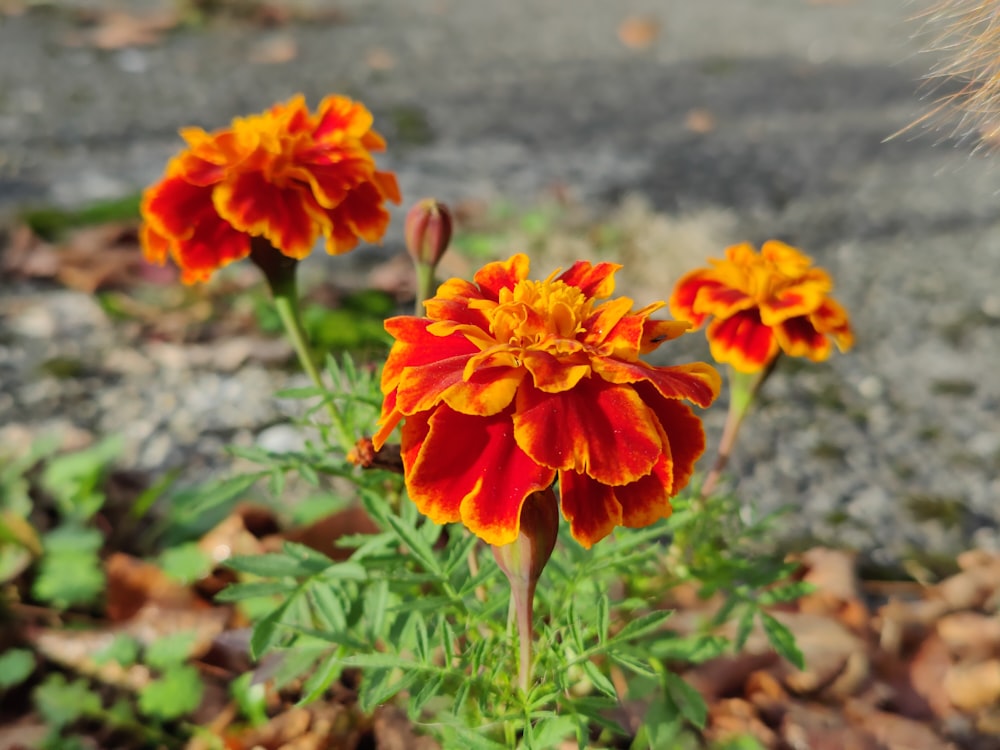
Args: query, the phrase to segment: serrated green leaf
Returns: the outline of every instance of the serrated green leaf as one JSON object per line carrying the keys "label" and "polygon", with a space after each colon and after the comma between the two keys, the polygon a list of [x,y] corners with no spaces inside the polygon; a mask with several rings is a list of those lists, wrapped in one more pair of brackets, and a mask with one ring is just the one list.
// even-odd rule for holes
{"label": "serrated green leaf", "polygon": [[643,645],[651,656],[663,661],[684,661],[694,663],[700,663],[724,654],[731,647],[729,642],[724,636],[708,636],[698,635],[683,637],[665,637]]}
{"label": "serrated green leaf", "polygon": [[78,680],[68,683],[62,674],[50,674],[33,692],[34,706],[49,727],[58,729],[85,717],[97,715],[101,712],[101,700],[84,680]]}
{"label": "serrated green leaf", "polygon": [[140,712],[148,716],[165,720],[172,720],[180,718],[200,707],[204,685],[196,668],[189,665],[175,665],[166,670],[161,677],[147,684],[140,690],[138,704]]}
{"label": "serrated green leaf", "polygon": [[769,641],[777,653],[799,669],[804,669],[805,665],[803,655],[796,643],[794,635],[787,627],[773,616],[765,612],[760,613],[762,626]]}
{"label": "serrated green leaf", "polygon": [[606,652],[611,659],[622,666],[637,674],[648,677],[654,677],[658,676],[656,671],[650,666],[648,662],[617,649],[612,649]]}
{"label": "serrated green leaf", "polygon": [[422,665],[409,659],[386,653],[347,654],[343,659],[344,665],[364,669],[383,669],[422,670]]}
{"label": "serrated green leaf", "polygon": [[738,651],[742,650],[746,643],[752,631],[757,610],[755,606],[746,605],[742,612],[738,621],[736,635],[734,641],[734,649]]}
{"label": "serrated green leaf", "polygon": [[340,677],[343,672],[344,666],[339,656],[331,654],[310,676],[303,685],[301,697],[297,705],[306,705],[318,699],[325,693],[332,683]]}
{"label": "serrated green leaf", "polygon": [[359,695],[359,705],[363,711],[370,712],[379,706],[387,702],[401,691],[407,689],[420,675],[416,672],[405,672],[400,675],[393,670],[379,669],[368,669],[363,675]]}
{"label": "serrated green leaf", "polygon": [[389,515],[386,520],[409,550],[421,563],[427,571],[440,578],[442,574],[440,562],[430,546],[417,530],[403,522],[399,517]]}
{"label": "serrated green leaf", "polygon": [[94,652],[91,657],[95,664],[100,665],[113,662],[123,667],[127,667],[136,663],[139,655],[139,645],[136,640],[123,633],[119,633],[106,648]]}
{"label": "serrated green leaf", "polygon": [[258,660],[266,653],[284,639],[286,633],[279,629],[279,624],[289,608],[289,604],[294,600],[292,596],[267,615],[254,624],[250,642],[250,654],[254,660]]}
{"label": "serrated green leaf", "polygon": [[610,697],[618,698],[617,692],[613,684],[607,676],[590,660],[586,660],[581,663],[582,668],[584,672],[596,689]]}
{"label": "serrated green leaf", "polygon": [[762,592],[758,597],[758,601],[761,606],[767,606],[778,603],[794,601],[817,590],[814,584],[804,581],[796,582],[775,587]]}
{"label": "serrated green leaf", "polygon": [[0,653],[0,691],[18,685],[27,679],[34,671],[36,664],[34,655],[29,649],[12,648]]}
{"label": "serrated green leaf", "polygon": [[541,750],[551,748],[560,747],[562,742],[571,735],[575,738],[578,736],[579,719],[572,716],[553,716],[538,721],[532,729],[532,747]]}
{"label": "serrated green leaf", "polygon": [[602,592],[598,598],[598,630],[597,635],[598,643],[604,643],[608,635],[610,624],[610,603],[606,592]]}
{"label": "serrated green leaf", "polygon": [[369,633],[373,640],[381,638],[386,624],[387,610],[389,599],[389,583],[384,580],[380,580],[366,588],[364,596],[364,610],[368,623]]}
{"label": "serrated green leaf", "polygon": [[574,645],[575,645],[577,652],[582,652],[586,650],[586,646],[584,642],[583,633],[586,625],[579,616],[576,609],[575,605],[572,601],[569,607],[568,618],[570,633]]}
{"label": "serrated green leaf", "polygon": [[429,663],[431,657],[427,627],[424,617],[419,613],[415,613],[411,616],[414,623],[415,647],[415,654],[418,660],[423,663]]}
{"label": "serrated green leaf", "polygon": [[325,581],[364,581],[368,580],[368,569],[352,559],[338,563],[331,563],[323,570],[317,574],[319,579]]}
{"label": "serrated green leaf", "polygon": [[60,608],[94,602],[105,587],[105,576],[97,553],[103,543],[103,538],[98,530],[71,525],[64,525],[43,536],[44,551],[33,586],[33,595]]}
{"label": "serrated green leaf", "polygon": [[455,693],[451,711],[453,716],[458,717],[467,710],[466,702],[467,702],[472,685],[471,680],[462,680],[459,685]]}
{"label": "serrated green leaf", "polygon": [[319,620],[317,626],[335,633],[339,633],[347,629],[347,614],[344,600],[333,587],[321,583],[314,585],[310,585],[306,590],[309,598],[314,607]]}
{"label": "serrated green leaf", "polygon": [[190,655],[198,635],[193,631],[180,631],[157,639],[147,647],[144,656],[144,662],[154,669],[165,670],[185,662]]}
{"label": "serrated green leaf", "polygon": [[297,584],[287,581],[259,581],[231,584],[214,596],[216,601],[225,603],[242,601],[248,599],[272,596],[289,593],[297,588]]}
{"label": "serrated green leaf", "polygon": [[445,747],[452,748],[462,748],[462,750],[507,750],[506,746],[502,745],[482,736],[471,729],[457,725],[450,725],[441,729]]}
{"label": "serrated green leaf", "polygon": [[679,676],[667,670],[664,674],[664,687],[667,697],[683,718],[690,723],[700,729],[704,729],[707,718],[707,706],[701,694]]}
{"label": "serrated green leaf", "polygon": [[419,716],[421,710],[427,702],[438,694],[445,680],[445,675],[437,674],[428,677],[424,682],[421,688],[411,696],[409,704],[409,714],[412,716]]}
{"label": "serrated green leaf", "polygon": [[184,584],[190,584],[207,576],[212,571],[215,561],[194,542],[189,542],[175,547],[171,547],[163,551],[159,558],[160,567],[166,575]]}
{"label": "serrated green leaf", "polygon": [[672,609],[663,611],[651,612],[629,621],[618,633],[608,640],[613,643],[624,643],[636,640],[660,629],[663,625],[673,614]]}
{"label": "serrated green leaf", "polygon": [[304,577],[313,572],[310,567],[302,561],[286,554],[274,553],[256,555],[234,556],[225,561],[225,565],[238,572],[268,578],[293,577]]}

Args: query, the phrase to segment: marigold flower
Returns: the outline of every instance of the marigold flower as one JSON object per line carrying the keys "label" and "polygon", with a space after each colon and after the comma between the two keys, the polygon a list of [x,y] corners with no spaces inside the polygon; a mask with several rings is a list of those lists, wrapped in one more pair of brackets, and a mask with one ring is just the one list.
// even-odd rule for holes
{"label": "marigold flower", "polygon": [[169,161],[163,179],[144,192],[141,210],[144,221],[142,240],[146,258],[162,264],[169,255],[180,266],[184,283],[206,280],[216,269],[250,254],[251,237],[262,237],[283,254],[296,260],[308,256],[320,236],[325,237],[327,253],[338,254],[351,250],[361,238],[371,243],[380,240],[390,219],[384,201],[401,201],[394,174],[376,170],[372,152],[385,150],[383,137],[371,129],[372,115],[363,105],[341,96],[329,96],[321,102],[315,114],[310,113],[301,94],[260,114],[234,119],[231,126],[211,133],[195,127],[180,131],[188,146]]}
{"label": "marigold flower", "polygon": [[727,247],[725,260],[709,259],[713,267],[694,270],[678,280],[670,301],[670,309],[675,317],[701,326],[708,317],[714,318],[706,330],[713,358],[720,363],[727,363],[740,373],[760,372],[782,351],[791,356],[803,356],[815,361],[825,360],[831,352],[831,338],[842,352],[853,345],[853,336],[846,311],[829,296],[834,284],[826,271],[812,266],[812,260],[795,248],[778,241],[765,242],[759,255],[749,243]]}
{"label": "marigold flower", "polygon": [[648,319],[664,302],[633,311],[630,298],[609,299],[617,264],[578,262],[564,272],[541,281],[528,280],[529,259],[521,253],[504,262],[490,263],[476,273],[473,283],[451,278],[426,303],[427,317],[396,316],[385,323],[395,340],[382,376],[384,399],[380,428],[372,440],[377,449],[403,419],[401,446],[408,492],[421,512],[437,523],[460,521],[490,545],[505,545],[517,539],[524,498],[559,481],[561,508],[575,538],[587,548],[619,526],[643,527],[671,514],[670,498],[686,485],[705,444],[701,422],[684,400],[707,407],[718,394],[721,378],[712,366],[702,363],[653,368],[638,357],[688,330],[688,323]]}

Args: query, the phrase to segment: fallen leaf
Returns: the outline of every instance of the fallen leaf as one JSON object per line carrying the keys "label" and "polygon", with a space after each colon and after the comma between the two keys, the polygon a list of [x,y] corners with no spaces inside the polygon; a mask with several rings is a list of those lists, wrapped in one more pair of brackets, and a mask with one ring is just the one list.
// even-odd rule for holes
{"label": "fallen leaf", "polygon": [[[922,699],[932,714],[938,717],[947,717],[954,713],[950,698],[943,686],[944,678],[949,672],[953,663],[947,646],[939,636],[932,634],[923,642],[918,650],[913,656],[908,666],[909,683],[915,695]],[[911,704],[907,713],[915,713],[914,708]]]}
{"label": "fallen leaf", "polygon": [[637,50],[649,47],[660,36],[661,26],[659,20],[650,16],[627,16],[618,27],[618,38],[627,47]]}
{"label": "fallen leaf", "polygon": [[952,704],[962,710],[972,712],[988,707],[1000,700],[1000,660],[992,659],[979,663],[953,665],[945,675],[943,683],[944,691]]}
{"label": "fallen leaf", "polygon": [[944,616],[937,623],[937,633],[956,657],[966,660],[980,659],[993,655],[1000,649],[1000,619],[994,615],[987,615],[970,611],[963,611]]}
{"label": "fallen leaf", "polygon": [[774,731],[761,720],[754,706],[745,700],[737,698],[719,700],[710,706],[705,734],[705,739],[712,743],[725,744],[730,741],[742,738],[749,735],[768,748],[777,746],[778,738]]}

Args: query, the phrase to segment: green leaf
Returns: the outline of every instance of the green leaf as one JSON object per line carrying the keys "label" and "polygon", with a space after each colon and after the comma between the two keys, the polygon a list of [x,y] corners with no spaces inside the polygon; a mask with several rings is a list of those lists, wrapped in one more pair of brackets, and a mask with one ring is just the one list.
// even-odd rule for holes
{"label": "green leaf", "polygon": [[762,606],[769,606],[778,603],[793,601],[813,592],[816,590],[815,585],[806,581],[799,581],[792,583],[775,587],[762,592],[758,597],[758,603]]}
{"label": "green leaf", "polygon": [[580,726],[580,720],[572,716],[553,716],[538,721],[532,729],[532,747],[542,749],[560,747],[560,743],[570,736],[577,737]]}
{"label": "green leaf", "polygon": [[379,580],[367,588],[364,595],[364,610],[368,623],[369,634],[374,641],[382,636],[386,622],[389,597],[389,583],[384,580]]}
{"label": "green leaf", "polygon": [[743,610],[738,621],[736,636],[734,640],[734,649],[738,651],[742,650],[746,643],[753,629],[754,620],[757,612],[756,607],[747,605]]}
{"label": "green leaf", "polygon": [[607,676],[590,660],[584,660],[581,665],[584,672],[596,689],[608,696],[614,698],[618,698],[617,692],[613,684]]}
{"label": "green leaf", "polygon": [[729,640],[722,636],[697,635],[684,637],[666,637],[643,646],[650,655],[662,661],[684,661],[694,663],[700,663],[719,656],[727,652],[730,647]]}
{"label": "green leaf", "polygon": [[206,577],[213,570],[214,562],[210,555],[203,551],[196,542],[190,542],[175,547],[171,547],[163,551],[159,557],[159,565],[166,575],[184,584],[191,584]]}
{"label": "green leaf", "polygon": [[766,636],[777,653],[799,669],[805,669],[803,654],[797,646],[793,633],[782,623],[771,615],[765,612],[761,612],[760,617]]}
{"label": "green leaf", "polygon": [[181,476],[181,470],[177,467],[164,472],[154,483],[140,494],[133,502],[129,512],[132,517],[136,519],[143,518],[149,511],[152,506],[174,483]]}
{"label": "green leaf", "polygon": [[420,662],[427,664],[430,660],[430,651],[428,634],[426,624],[423,616],[419,613],[414,613],[410,618],[413,622],[415,637],[415,655]]}
{"label": "green leaf", "polygon": [[598,626],[597,637],[599,643],[603,643],[608,636],[610,624],[610,604],[606,592],[602,592],[598,598],[597,617]]}
{"label": "green leaf", "polygon": [[441,728],[444,748],[461,748],[465,750],[507,750],[506,746],[495,742],[484,737],[471,729],[458,725],[450,725]]}
{"label": "green leaf", "polygon": [[287,594],[297,589],[297,584],[287,581],[255,581],[253,582],[231,584],[217,594],[214,599],[219,602],[236,602],[254,598],[269,597],[282,594]]}
{"label": "green leaf", "polygon": [[121,436],[111,436],[92,446],[83,450],[55,457],[49,460],[42,473],[41,480],[42,486],[53,495],[63,516],[72,516],[81,520],[86,520],[99,510],[104,500],[103,494],[97,491],[106,471],[122,452],[124,441]]}
{"label": "green leaf", "polygon": [[238,572],[254,575],[266,578],[301,577],[309,575],[312,571],[311,567],[301,560],[286,554],[274,553],[269,554],[234,556],[225,561],[226,566]]}
{"label": "green leaf", "polygon": [[359,696],[359,705],[363,711],[370,712],[413,684],[420,675],[417,671],[405,672],[400,676],[395,671],[386,669],[370,669],[363,674]]}
{"label": "green leaf", "polygon": [[34,656],[30,650],[13,648],[0,653],[0,691],[18,685],[27,679],[34,671],[36,664]]}
{"label": "green leaf", "polygon": [[667,698],[673,705],[684,719],[700,729],[704,729],[707,719],[707,707],[701,694],[691,686],[681,677],[667,670],[664,674],[664,686]]}
{"label": "green leaf", "polygon": [[384,653],[369,653],[365,654],[356,654],[348,655],[343,658],[344,665],[364,669],[388,669],[419,670],[423,668],[421,664],[392,654]]}
{"label": "green leaf", "polygon": [[659,630],[663,625],[673,614],[673,610],[664,610],[645,614],[629,622],[610,640],[615,643],[622,643],[636,640],[648,634]]}
{"label": "green leaf", "polygon": [[184,663],[190,655],[195,644],[197,635],[194,631],[181,631],[157,639],[147,647],[144,656],[144,662],[154,669],[166,670],[176,665]]}
{"label": "green leaf", "polygon": [[302,689],[302,696],[297,705],[305,705],[318,699],[323,695],[333,682],[339,678],[343,672],[343,664],[338,655],[330,655],[312,674],[305,682]]}
{"label": "green leaf", "polygon": [[204,685],[196,668],[189,665],[179,665],[167,669],[160,679],[150,682],[139,691],[139,709],[144,715],[165,720],[172,720],[180,718],[198,708],[201,703]]}
{"label": "green leaf", "polygon": [[659,674],[650,666],[648,662],[616,649],[612,649],[606,653],[613,661],[637,674],[648,677],[655,677]]}
{"label": "green leaf", "polygon": [[422,564],[427,571],[439,577],[443,577],[440,562],[431,547],[415,528],[407,525],[398,517],[391,515],[385,518],[400,538],[409,548],[411,552]]}
{"label": "green leaf", "polygon": [[56,729],[66,726],[82,718],[99,714],[102,708],[100,699],[85,680],[75,680],[68,684],[63,674],[55,673],[48,676],[44,682],[35,689],[33,695],[35,708],[43,718],[46,724]]}
{"label": "green leaf", "polygon": [[419,716],[421,710],[427,702],[438,694],[445,680],[445,676],[440,674],[430,676],[424,681],[422,686],[416,693],[411,696],[409,704],[409,712],[410,716]]}
{"label": "green leaf", "polygon": [[252,726],[260,726],[267,723],[268,719],[267,710],[267,687],[262,683],[254,683],[254,672],[246,672],[230,682],[230,692],[239,707],[241,712],[248,720]]}
{"label": "green leaf", "polygon": [[95,664],[100,665],[113,662],[123,667],[127,667],[136,663],[139,655],[139,644],[131,637],[123,633],[119,633],[108,646],[94,653],[92,657]]}
{"label": "green leaf", "polygon": [[34,596],[59,608],[94,602],[105,587],[105,576],[97,553],[103,542],[100,532],[95,529],[83,528],[72,524],[59,527],[45,535],[43,542],[45,553],[40,562],[32,590]]}

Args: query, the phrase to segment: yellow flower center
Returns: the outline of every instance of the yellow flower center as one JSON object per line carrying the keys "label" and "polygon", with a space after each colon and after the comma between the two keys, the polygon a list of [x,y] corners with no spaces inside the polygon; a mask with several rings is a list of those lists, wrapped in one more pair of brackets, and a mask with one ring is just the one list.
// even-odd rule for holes
{"label": "yellow flower center", "polygon": [[593,300],[587,297],[578,288],[557,280],[552,282],[551,278],[544,281],[522,280],[512,289],[501,289],[498,304],[491,312],[490,331],[497,340],[518,348],[543,348],[564,351],[578,350],[580,346],[575,337],[585,331],[583,324],[592,313]]}

